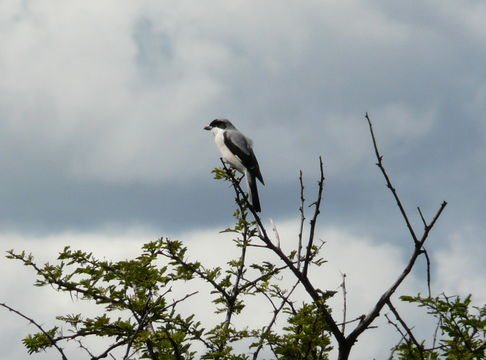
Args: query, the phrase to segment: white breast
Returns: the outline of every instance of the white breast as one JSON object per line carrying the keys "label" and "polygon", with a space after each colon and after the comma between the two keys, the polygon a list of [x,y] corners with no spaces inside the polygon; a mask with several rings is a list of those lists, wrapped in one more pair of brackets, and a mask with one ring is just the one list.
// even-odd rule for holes
{"label": "white breast", "polygon": [[215,138],[215,142],[225,162],[229,163],[232,167],[236,169],[242,173],[245,173],[245,169],[241,162],[239,158],[233,154],[225,144],[224,141],[224,132],[219,129],[217,129],[221,131],[214,131]]}

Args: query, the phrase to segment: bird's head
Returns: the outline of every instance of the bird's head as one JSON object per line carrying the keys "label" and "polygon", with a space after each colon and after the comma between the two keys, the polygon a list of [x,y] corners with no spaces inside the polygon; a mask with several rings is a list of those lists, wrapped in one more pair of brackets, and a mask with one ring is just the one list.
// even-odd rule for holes
{"label": "bird's head", "polygon": [[212,121],[211,122],[208,126],[204,127],[204,129],[210,131],[214,129],[219,129],[223,130],[228,129],[235,129],[235,128],[229,120],[225,119],[216,119]]}

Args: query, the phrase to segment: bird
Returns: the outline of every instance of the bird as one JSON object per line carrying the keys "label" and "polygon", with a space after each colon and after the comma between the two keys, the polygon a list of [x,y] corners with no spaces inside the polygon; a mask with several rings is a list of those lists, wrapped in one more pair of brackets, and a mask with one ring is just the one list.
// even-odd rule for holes
{"label": "bird", "polygon": [[259,198],[256,178],[264,185],[265,185],[258,163],[252,148],[253,144],[252,140],[244,135],[227,119],[215,119],[208,125],[203,128],[213,133],[216,145],[220,152],[224,161],[244,175],[246,179],[249,192],[249,201],[255,212],[261,212],[261,208]]}

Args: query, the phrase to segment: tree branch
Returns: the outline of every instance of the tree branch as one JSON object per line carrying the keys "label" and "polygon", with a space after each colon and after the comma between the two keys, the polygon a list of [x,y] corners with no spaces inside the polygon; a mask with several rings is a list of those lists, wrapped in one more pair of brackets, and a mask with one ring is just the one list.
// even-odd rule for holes
{"label": "tree branch", "polygon": [[0,307],[1,306],[25,319],[36,327],[48,338],[51,343],[59,353],[60,353],[63,360],[67,360],[67,358],[62,348],[58,346],[55,340],[51,337],[49,333],[44,330],[43,327],[31,318],[25,315],[19,311],[9,306],[4,303],[0,303]]}
{"label": "tree branch", "polygon": [[125,339],[113,344],[102,353],[99,355],[91,358],[91,360],[98,360],[103,359],[107,357],[111,351],[118,347],[122,346],[127,343],[127,340]]}
{"label": "tree branch", "polygon": [[424,246],[422,249],[422,253],[423,253],[426,259],[427,273],[427,280],[428,296],[429,298],[432,297],[431,292],[431,264],[429,256],[427,251]]}
{"label": "tree branch", "polygon": [[367,112],[365,116],[367,120],[373,143],[375,154],[378,162],[376,164],[380,169],[386,181],[387,187],[389,188],[393,195],[408,229],[416,245],[418,243],[418,239],[408,218],[408,216],[394,187],[391,182],[389,177],[384,167],[382,161],[383,157],[379,152],[371,121]]}
{"label": "tree branch", "polygon": [[344,335],[345,331],[346,320],[347,310],[347,299],[346,280],[346,275],[344,272],[342,275],[342,282],[341,287],[343,290],[343,319],[341,331]]}
{"label": "tree branch", "polygon": [[305,221],[304,206],[305,202],[304,193],[303,174],[301,170],[300,170],[299,174],[300,190],[300,205],[299,209],[300,215],[300,222],[298,238],[298,247],[297,258],[298,260],[297,269],[301,270],[302,245],[302,241],[304,222]]}
{"label": "tree branch", "polygon": [[303,276],[307,277],[308,267],[311,260],[310,255],[314,239],[315,229],[317,222],[317,218],[320,213],[320,205],[321,203],[324,184],[324,177],[322,157],[319,157],[320,178],[318,182],[318,193],[317,200],[309,206],[315,205],[315,209],[313,217],[310,221],[310,230],[305,259],[304,260],[304,264],[302,272]]}
{"label": "tree branch", "polygon": [[[269,237],[258,213],[254,211],[253,207],[249,206],[248,208],[252,214],[259,229],[260,233],[259,237],[271,251],[272,251],[282,260],[302,284],[307,292],[311,297],[321,313],[324,319],[329,327],[330,331],[336,339],[339,344],[344,343],[346,340],[329,311],[325,306],[322,300],[323,300],[317,289],[312,284],[309,280],[294,264],[286,254],[277,246],[273,243]],[[244,193],[239,184],[224,163],[222,164],[228,176],[232,183],[233,187],[236,192]],[[320,163],[322,167],[322,159]],[[323,173],[322,176],[322,181],[323,180]]]}
{"label": "tree branch", "polygon": [[401,317],[396,309],[393,305],[390,299],[388,299],[387,304],[387,305],[401,325],[404,328],[408,335],[410,339],[414,344],[418,350],[420,355],[420,360],[424,360],[423,351],[423,347],[416,339],[411,330],[405,322]]}
{"label": "tree branch", "polygon": [[375,306],[368,314],[362,322],[348,335],[347,340],[352,344],[354,343],[359,335],[368,328],[368,327],[379,314],[381,310],[412,269],[418,257],[422,252],[423,246],[431,230],[447,205],[446,201],[443,202],[430,223],[425,225],[425,229],[420,239],[418,239],[409,221],[406,213],[397,192],[393,186],[389,177],[383,165],[382,160],[383,156],[379,153],[371,122],[367,113],[366,118],[368,122],[376,156],[378,160],[377,164],[381,171],[386,181],[387,185],[394,197],[411,235],[414,240],[415,247],[407,265],[399,277],[381,297],[378,301]]}
{"label": "tree branch", "polygon": [[290,297],[299,284],[300,282],[301,281],[297,281],[293,286],[286,296],[282,295],[282,299],[281,304],[277,307],[271,302],[274,309],[272,318],[270,322],[262,333],[262,337],[261,341],[253,355],[253,360],[257,359],[260,352],[263,347],[263,337],[264,335],[269,333],[274,325],[279,314],[284,307],[286,303],[288,303]]}

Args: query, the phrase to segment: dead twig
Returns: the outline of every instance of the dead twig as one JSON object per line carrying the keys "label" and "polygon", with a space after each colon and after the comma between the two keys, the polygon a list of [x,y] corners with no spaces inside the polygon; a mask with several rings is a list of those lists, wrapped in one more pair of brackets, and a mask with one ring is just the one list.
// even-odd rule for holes
{"label": "dead twig", "polygon": [[319,157],[319,161],[320,177],[318,183],[318,194],[317,198],[315,202],[308,206],[315,206],[315,209],[313,217],[310,221],[310,229],[305,258],[304,260],[304,264],[302,272],[303,276],[307,277],[307,274],[310,261],[311,261],[310,256],[314,239],[315,230],[317,222],[317,218],[320,213],[320,207],[321,203],[325,177],[324,177],[322,157]]}
{"label": "dead twig", "polygon": [[303,175],[301,169],[299,173],[300,191],[300,201],[301,201],[299,209],[300,215],[300,222],[298,238],[298,253],[297,251],[298,258],[297,256],[298,262],[297,267],[300,271],[301,270],[301,266],[302,246],[302,240],[305,217],[304,208],[305,203],[304,192]]}
{"label": "dead twig", "polygon": [[343,290],[343,319],[341,331],[344,335],[345,331],[346,320],[347,312],[347,299],[346,280],[346,274],[344,273],[342,273],[342,280],[341,287]]}

